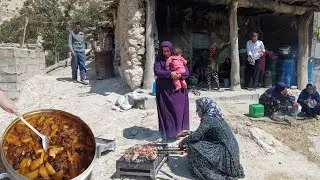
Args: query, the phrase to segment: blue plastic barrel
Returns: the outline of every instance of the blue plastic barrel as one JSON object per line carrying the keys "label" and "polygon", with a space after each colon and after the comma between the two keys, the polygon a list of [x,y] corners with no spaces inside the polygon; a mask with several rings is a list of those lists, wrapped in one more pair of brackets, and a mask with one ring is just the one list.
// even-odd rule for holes
{"label": "blue plastic barrel", "polygon": [[230,84],[229,79],[223,79],[224,81],[224,88],[229,88],[230,86],[229,87]]}
{"label": "blue plastic barrel", "polygon": [[313,64],[311,59],[308,63],[308,82],[311,83],[312,81],[313,68]]}
{"label": "blue plastic barrel", "polygon": [[153,84],[152,89],[152,95],[155,96],[156,96],[156,80]]}
{"label": "blue plastic barrel", "polygon": [[283,59],[285,60],[281,60],[278,62],[277,73],[277,81],[279,82],[283,82],[289,87],[298,85],[297,84],[297,78],[296,67],[297,61],[296,61],[293,59]]}

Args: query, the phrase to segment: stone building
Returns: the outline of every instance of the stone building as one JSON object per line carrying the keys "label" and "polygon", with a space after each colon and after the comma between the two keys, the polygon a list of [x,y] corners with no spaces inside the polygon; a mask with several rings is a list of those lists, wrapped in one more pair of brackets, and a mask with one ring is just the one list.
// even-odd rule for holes
{"label": "stone building", "polygon": [[115,60],[117,63],[121,77],[123,77],[131,89],[136,89],[140,87],[143,80],[144,69],[145,53],[145,36],[146,28],[145,5],[144,1],[140,0],[120,0],[118,5],[115,29]]}
{"label": "stone building", "polygon": [[313,27],[313,32],[317,32],[313,34],[312,46],[311,51],[311,55],[313,63],[313,70],[312,74],[313,82],[317,85],[315,86],[320,87],[320,33],[319,35],[320,29],[320,14],[319,12],[315,13]]}
{"label": "stone building", "polygon": [[[222,40],[226,42],[230,41],[230,46],[229,57],[232,61],[231,74],[231,89],[236,90],[240,89],[240,74],[243,69],[239,57],[239,50],[245,49],[245,43],[249,38],[250,32],[255,31],[260,32],[262,38],[268,45],[268,49],[278,50],[280,45],[291,44],[296,47],[298,53],[297,55],[298,87],[303,88],[308,81],[307,66],[310,55],[309,46],[311,42],[312,31],[309,32],[314,12],[319,10],[320,4],[318,1],[296,0],[285,0],[271,1],[257,0],[253,1],[245,0],[232,1],[228,0],[186,0],[182,1],[156,0],[114,0],[113,13],[115,52],[114,66],[131,89],[136,89],[142,86],[149,89],[153,81],[153,65],[159,41],[170,40],[174,45],[182,47],[184,55],[189,62],[188,65],[191,70],[200,55],[200,49],[209,48],[212,33],[215,33]],[[273,27],[272,24],[279,24]]]}
{"label": "stone building", "polygon": [[19,95],[21,91],[25,81],[35,75],[43,75],[45,72],[45,55],[43,51],[36,45],[27,44],[22,49],[19,44],[0,44],[0,89],[2,89],[9,98],[14,99],[18,99]]}
{"label": "stone building", "polygon": [[[182,47],[185,57],[188,61],[188,66],[192,71],[199,62],[203,52],[207,53],[212,39],[212,33],[219,37],[224,42],[230,41],[231,45],[225,50],[223,58],[230,58],[232,62],[231,73],[231,90],[239,90],[244,68],[239,50],[245,49],[245,42],[249,39],[248,35],[252,31],[260,32],[260,37],[271,50],[276,51],[280,46],[289,44],[297,47],[298,56],[298,81],[297,86],[302,89],[308,81],[307,66],[310,55],[309,44],[311,44],[312,31],[309,31],[312,24],[313,12],[319,10],[320,5],[319,1],[298,0],[285,0],[271,1],[257,0],[253,1],[249,0],[182,0],[102,0],[107,4],[106,8],[110,17],[107,27],[103,32],[99,32],[100,36],[93,44],[99,46],[109,44],[104,50],[95,47],[97,57],[114,56],[113,62],[114,70],[110,75],[116,74],[121,76],[132,90],[142,87],[150,88],[154,80],[153,73],[153,65],[159,42],[165,40],[169,40],[176,46]],[[4,0],[0,2],[0,13],[2,20],[6,19],[22,5],[24,1]],[[98,67],[105,62],[97,61]],[[110,70],[111,63],[106,63]],[[107,70],[100,70],[103,74]],[[101,75],[102,79],[108,76]],[[101,35],[106,37],[100,39]]]}

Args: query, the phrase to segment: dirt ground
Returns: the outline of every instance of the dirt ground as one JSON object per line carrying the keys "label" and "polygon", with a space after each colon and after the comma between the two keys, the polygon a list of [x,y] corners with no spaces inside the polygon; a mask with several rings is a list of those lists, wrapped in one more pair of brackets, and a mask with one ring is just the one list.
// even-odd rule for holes
{"label": "dirt ground", "polygon": [[[76,83],[70,81],[71,72],[69,67],[56,70],[46,76],[36,76],[28,81],[17,104],[22,112],[28,112],[33,110],[50,108],[63,110],[79,116],[90,126],[96,137],[100,136],[105,138],[116,139],[116,151],[107,154],[96,160],[95,167],[92,174],[91,179],[95,180],[102,179],[114,179],[116,170],[115,163],[126,149],[136,144],[153,141],[159,138],[157,116],[155,108],[149,108],[145,110],[133,109],[126,111],[121,111],[114,108],[115,101],[127,91],[121,80],[117,78],[100,81],[95,80],[94,68],[89,63],[88,76],[90,80],[90,85],[86,86]],[[244,115],[248,110],[249,102],[236,103],[234,102],[223,102],[219,104],[223,111],[226,120],[236,133],[236,137],[239,143],[241,162],[244,168],[247,180],[265,179],[266,180],[303,180],[316,180],[320,179],[320,163],[319,159],[320,153],[320,121],[312,120],[298,121],[295,125],[291,126],[274,123],[270,121],[254,121]],[[195,179],[189,173],[187,165],[187,158],[184,156],[172,156],[169,160],[162,168],[157,177],[159,179]],[[282,147],[272,154],[268,153],[254,142],[249,136],[246,136],[246,131],[253,127],[258,127],[273,135],[277,139],[283,143]],[[196,115],[195,110],[195,102],[191,99],[190,106],[190,116],[191,130],[195,130],[199,123],[199,119]],[[0,116],[1,130],[1,134],[14,118],[14,116],[1,111]],[[133,137],[128,136],[128,132],[133,130],[138,133]],[[1,172],[6,171],[2,166]],[[132,177],[130,179],[140,179]]]}
{"label": "dirt ground", "polygon": [[320,155],[319,151],[320,139],[320,121],[315,119],[309,119],[305,118],[300,120],[295,120],[289,116],[288,118],[292,124],[291,126],[286,124],[279,124],[267,118],[263,118],[262,120],[255,120],[242,115],[246,113],[246,109],[240,110],[242,109],[237,108],[238,105],[233,105],[226,106],[228,110],[231,111],[235,108],[239,109],[238,110],[238,115],[230,115],[237,117],[246,123],[249,123],[253,125],[264,130],[272,135],[277,139],[282,142],[286,145],[292,150],[300,153],[306,156],[308,160],[317,164],[320,165]]}

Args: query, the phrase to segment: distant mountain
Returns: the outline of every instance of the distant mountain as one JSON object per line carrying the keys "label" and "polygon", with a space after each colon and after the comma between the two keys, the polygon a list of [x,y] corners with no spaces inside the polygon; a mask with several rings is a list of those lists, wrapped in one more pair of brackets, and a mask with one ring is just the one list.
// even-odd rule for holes
{"label": "distant mountain", "polygon": [[14,16],[18,14],[19,9],[22,8],[23,4],[26,1],[24,0],[0,0],[0,24],[1,24],[5,21],[9,20],[14,17]]}

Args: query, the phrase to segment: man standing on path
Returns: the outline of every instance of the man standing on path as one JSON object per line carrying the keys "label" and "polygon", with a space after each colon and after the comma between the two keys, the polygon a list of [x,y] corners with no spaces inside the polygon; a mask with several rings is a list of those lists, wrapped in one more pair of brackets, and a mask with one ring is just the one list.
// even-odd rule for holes
{"label": "man standing on path", "polygon": [[79,23],[77,23],[74,31],[70,31],[69,36],[69,49],[71,53],[72,58],[71,61],[72,75],[72,79],[75,81],[77,81],[78,72],[78,68],[79,66],[81,81],[81,83],[85,85],[88,85],[88,82],[86,80],[86,63],[85,44],[85,39],[84,34],[85,33],[81,32],[81,27]]}
{"label": "man standing on path", "polygon": [[253,38],[247,42],[247,49],[248,59],[246,67],[246,75],[245,82],[246,86],[249,90],[256,89],[258,84],[260,73],[261,64],[260,58],[264,55],[265,51],[265,49],[264,45],[262,41],[258,40],[258,35],[255,31],[251,34],[251,38]]}

